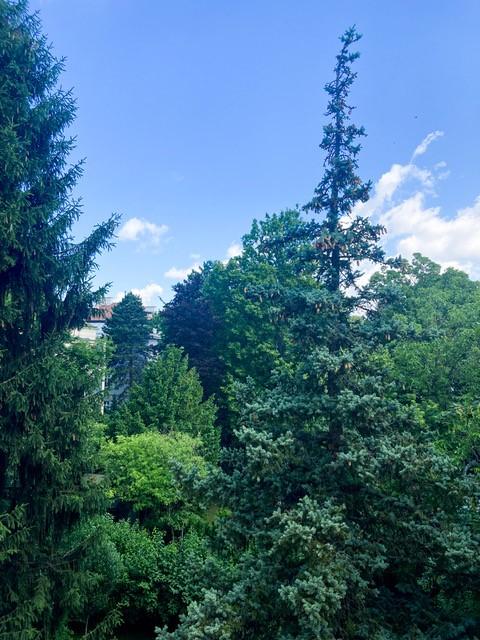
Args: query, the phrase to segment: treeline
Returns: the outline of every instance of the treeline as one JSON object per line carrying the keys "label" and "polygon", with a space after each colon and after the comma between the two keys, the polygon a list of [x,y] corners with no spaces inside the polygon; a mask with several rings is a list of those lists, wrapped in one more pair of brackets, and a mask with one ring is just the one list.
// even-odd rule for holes
{"label": "treeline", "polygon": [[[479,502],[480,430],[480,285],[458,270],[441,268],[420,254],[410,261],[385,258],[380,242],[384,229],[355,214],[357,204],[367,201],[371,185],[358,178],[358,157],[363,129],[352,123],[349,99],[359,34],[351,28],[343,35],[332,82],[325,86],[329,101],[321,146],[325,157],[324,173],[309,204],[258,220],[244,237],[242,254],[226,263],[209,262],[176,286],[173,299],[149,322],[139,298],[128,293],[105,324],[105,338],[91,345],[71,337],[106,294],[91,285],[96,256],[110,246],[118,219],[114,216],[79,244],[72,241],[72,226],[81,212],[71,194],[83,167],[67,164],[73,141],[66,132],[76,113],[71,95],[57,87],[63,64],[54,58],[25,2],[0,1],[0,636],[9,640],[129,637],[140,632],[158,640],[435,640],[480,637],[480,531]],[[378,267],[367,284],[361,271],[368,262]]]}

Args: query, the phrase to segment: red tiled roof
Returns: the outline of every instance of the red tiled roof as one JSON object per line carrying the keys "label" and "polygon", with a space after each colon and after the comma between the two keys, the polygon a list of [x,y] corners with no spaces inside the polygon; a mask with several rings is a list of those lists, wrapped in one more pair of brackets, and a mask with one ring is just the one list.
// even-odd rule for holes
{"label": "red tiled roof", "polygon": [[100,305],[95,309],[87,320],[87,322],[103,322],[107,319],[111,318],[113,310],[117,303],[112,303],[110,304],[104,304]]}

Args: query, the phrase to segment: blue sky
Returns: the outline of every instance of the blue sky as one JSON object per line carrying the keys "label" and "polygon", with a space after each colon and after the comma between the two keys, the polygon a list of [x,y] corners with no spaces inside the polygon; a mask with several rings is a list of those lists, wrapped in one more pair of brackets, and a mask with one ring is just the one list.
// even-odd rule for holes
{"label": "blue sky", "polygon": [[141,291],[146,303],[156,303],[159,294],[168,299],[171,285],[189,268],[205,259],[223,259],[233,254],[253,218],[307,202],[322,173],[322,156],[318,147],[326,102],[323,86],[330,79],[340,33],[354,22],[363,34],[357,80],[352,97],[356,122],[365,126],[368,132],[361,158],[361,175],[375,182],[373,198],[364,211],[388,227],[387,251],[407,255],[418,249],[446,265],[460,266],[480,278],[480,86],[478,71],[480,64],[480,2],[476,0],[396,0],[386,1],[253,0],[31,0],[31,9],[39,9],[44,29],[57,54],[67,57],[62,86],[73,87],[80,111],[72,130],[79,139],[75,157],[86,157],[86,171],[77,189],[84,202],[84,215],[77,229],[79,236],[115,210],[124,216],[116,249],[101,258],[98,282],[112,281],[112,295],[132,289]]}

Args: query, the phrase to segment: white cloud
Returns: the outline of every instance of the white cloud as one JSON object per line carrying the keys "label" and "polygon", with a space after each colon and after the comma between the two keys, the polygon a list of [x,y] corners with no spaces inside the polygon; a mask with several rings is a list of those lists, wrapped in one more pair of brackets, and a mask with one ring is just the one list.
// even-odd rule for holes
{"label": "white cloud", "polygon": [[408,258],[414,253],[419,252],[439,263],[444,267],[454,266],[463,270],[475,278],[480,278],[480,198],[471,206],[457,211],[450,219],[443,216],[440,207],[426,207],[424,194],[417,193],[411,197],[383,214],[379,220],[386,226],[391,238],[395,240],[397,251]]}
{"label": "white cloud", "polygon": [[[159,306],[160,302],[159,298],[163,292],[163,287],[156,283],[151,283],[142,288],[134,288],[130,291],[141,298],[144,305],[147,306]],[[115,303],[121,301],[125,294],[125,292],[120,292],[115,295],[114,299]]]}
{"label": "white cloud", "polygon": [[[366,203],[356,208],[356,213],[371,216],[372,220],[385,226],[387,231],[383,241],[387,255],[401,255],[410,259],[413,253],[420,252],[446,268],[452,266],[466,271],[473,277],[480,278],[480,197],[470,206],[459,210],[450,215],[446,215],[440,206],[432,206],[427,203],[430,197],[435,195],[435,186],[438,181],[446,178],[448,174],[445,161],[436,163],[431,170],[419,167],[411,161],[405,165],[395,164],[377,180],[372,198]],[[416,148],[412,159],[423,154],[431,143],[441,136],[444,132],[437,131],[428,135]]]}
{"label": "white cloud", "polygon": [[194,262],[193,264],[185,268],[172,267],[164,273],[164,276],[169,279],[178,281],[183,280],[194,270],[199,270],[201,266],[199,262]]}
{"label": "white cloud", "polygon": [[230,259],[242,255],[243,251],[242,245],[240,243],[236,243],[234,242],[228,247],[226,255],[227,259]]}
{"label": "white cloud", "polygon": [[[354,213],[358,215],[366,216],[374,214],[381,210],[384,206],[391,201],[398,191],[408,183],[418,182],[425,191],[432,192],[435,180],[434,174],[429,170],[421,168],[414,164],[410,163],[403,165],[397,163],[392,165],[390,169],[381,176],[375,185],[372,197],[365,203],[359,203],[355,208]],[[445,164],[438,168],[444,169]]]}
{"label": "white cloud", "polygon": [[413,153],[412,159],[424,154],[427,150],[431,143],[444,135],[443,131],[438,130],[428,134],[416,148]]}
{"label": "white cloud", "polygon": [[[194,262],[185,268],[181,268],[174,266],[172,267],[164,273],[165,278],[177,281],[184,280],[192,272],[201,269],[200,254],[191,253],[190,257]],[[242,245],[238,243],[234,242],[226,249],[226,257],[222,261],[225,265],[230,259],[241,255],[243,251]]]}
{"label": "white cloud", "polygon": [[168,226],[163,224],[159,225],[137,217],[132,217],[126,221],[120,229],[118,235],[120,241],[128,241],[139,242],[145,246],[148,245],[158,246],[168,230]]}

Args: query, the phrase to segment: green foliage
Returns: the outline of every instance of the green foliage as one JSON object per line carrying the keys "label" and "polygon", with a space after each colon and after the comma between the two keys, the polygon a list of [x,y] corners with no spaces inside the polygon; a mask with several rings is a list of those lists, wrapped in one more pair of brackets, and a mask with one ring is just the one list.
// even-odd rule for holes
{"label": "green foliage", "polygon": [[230,424],[236,411],[234,395],[231,390],[231,380],[252,378],[259,386],[268,380],[272,370],[282,362],[289,348],[304,328],[299,327],[294,335],[286,322],[288,313],[282,297],[294,289],[290,304],[292,308],[305,289],[310,292],[312,300],[316,300],[318,287],[313,277],[315,267],[312,260],[312,236],[315,232],[315,225],[303,221],[300,211],[288,210],[253,222],[250,232],[244,236],[242,255],[230,260],[225,265],[219,262],[205,264],[202,272],[195,272],[175,287],[176,296],[161,312],[164,341],[181,346],[189,357],[189,361],[198,371],[207,394],[215,393],[224,443],[229,442],[231,435]]}
{"label": "green foliage", "polygon": [[188,358],[177,347],[168,347],[146,365],[140,383],[133,386],[128,400],[110,418],[110,430],[112,434],[130,435],[147,431],[155,431],[166,434],[173,432],[189,434],[193,438],[200,439],[202,452],[207,459],[213,461],[218,458],[218,432],[214,425],[215,415],[215,406],[212,399],[203,400],[203,391],[197,372],[189,366]]}
{"label": "green foliage", "polygon": [[[417,254],[413,261],[385,261],[379,240],[384,229],[355,214],[371,188],[357,176],[362,128],[352,123],[349,96],[359,35],[353,27],[345,32],[328,93],[327,122],[320,148],[325,152],[324,175],[303,211],[286,211],[255,222],[243,241],[243,254],[225,263],[209,263],[175,287],[175,297],[150,324],[139,298],[128,293],[106,323],[106,334],[115,347],[111,362],[112,389],[123,401],[102,424],[100,381],[105,365],[106,345],[88,346],[69,337],[106,292],[90,288],[97,254],[108,246],[117,221],[114,216],[77,245],[72,240],[72,226],[81,212],[71,194],[82,167],[67,165],[73,142],[65,133],[76,114],[72,96],[57,87],[61,69],[24,2],[0,1],[0,493],[0,637],[10,640],[111,639],[120,627],[151,628],[157,623],[158,640],[441,640],[480,637],[480,527],[479,522],[480,386],[480,286],[453,268],[441,273],[440,266]],[[365,260],[384,265],[366,288],[359,287],[360,266]],[[151,326],[161,331],[162,345],[156,358],[147,360]],[[220,466],[215,396],[225,442]],[[112,515],[105,515],[106,498],[111,497]]]}
{"label": "green foliage", "polygon": [[25,525],[25,515],[23,507],[17,507],[9,513],[0,514],[0,568],[3,562],[18,553],[20,546],[25,542],[27,535],[27,531]]}
{"label": "green foliage", "polygon": [[273,369],[280,364],[304,327],[292,332],[286,321],[289,311],[283,303],[283,295],[292,293],[289,307],[293,307],[306,289],[314,302],[318,298],[318,288],[312,276],[315,267],[304,257],[312,254],[311,235],[314,227],[303,220],[299,211],[286,211],[254,222],[250,231],[243,239],[243,255],[228,261],[226,265],[218,262],[206,264],[202,272],[194,275],[177,287],[176,296],[163,312],[167,337],[185,347],[186,352],[199,369],[201,378],[214,391],[219,408],[218,421],[222,429],[223,444],[228,444],[232,438],[231,425],[237,411],[235,398],[231,384],[233,380],[252,378],[260,386],[268,380]]}
{"label": "green foliage", "polygon": [[194,469],[201,474],[205,474],[205,462],[199,453],[201,442],[184,433],[161,434],[157,430],[129,436],[118,436],[115,441],[107,441],[103,448],[103,460],[111,485],[111,497],[128,505],[143,523],[152,524],[166,528],[171,532],[183,529],[193,522],[196,516],[194,506],[189,503],[174,472],[176,466],[181,467],[187,472]]}
{"label": "green foliage", "polygon": [[206,263],[201,271],[194,271],[182,282],[176,284],[173,288],[175,295],[173,299],[164,306],[157,320],[157,325],[162,336],[163,346],[173,345],[182,348],[188,356],[191,366],[197,370],[206,396],[219,395],[224,376],[223,365],[217,346],[217,335],[221,325],[221,320],[215,313],[210,300],[203,292],[204,284],[212,269],[212,263]]}
{"label": "green foliage", "polygon": [[117,612],[117,621],[128,627],[153,628],[154,622],[165,624],[177,623],[179,615],[185,611],[186,606],[217,572],[215,559],[207,549],[204,538],[193,532],[189,533],[173,542],[166,544],[161,533],[155,530],[151,531],[143,528],[137,523],[131,523],[125,520],[116,522],[109,516],[102,516],[85,523],[82,528],[72,533],[72,540],[96,540],[96,544],[90,548],[83,561],[83,570],[91,576],[89,588],[85,590],[76,612],[78,628],[91,630],[101,626],[104,620],[111,621],[111,612]]}
{"label": "green foliage", "polygon": [[55,629],[67,622],[70,604],[82,589],[85,577],[78,569],[78,561],[82,554],[82,548],[62,550],[62,540],[74,524],[95,513],[104,506],[103,492],[97,482],[95,457],[98,440],[91,439],[91,424],[98,411],[98,382],[85,356],[83,346],[78,351],[75,344],[65,346],[57,341],[55,350],[50,343],[44,347],[30,366],[0,387],[2,410],[0,418],[3,450],[9,452],[6,489],[3,495],[4,504],[25,505],[25,523],[28,528],[23,540],[2,568],[3,582],[2,604],[4,616],[12,614],[12,625],[6,627],[10,633],[35,627],[40,619],[46,638],[53,637]]}
{"label": "green foliage", "polygon": [[139,380],[146,362],[149,349],[150,325],[140,297],[129,292],[124,297],[113,309],[111,317],[106,320],[104,328],[105,335],[112,341],[114,349],[110,362],[110,385],[115,396],[125,397],[134,383]]}
{"label": "green foliage", "polygon": [[[33,638],[59,638],[68,625],[72,599],[82,589],[86,577],[79,569],[82,548],[61,550],[64,538],[75,524],[100,509],[103,502],[102,492],[88,481],[92,472],[92,450],[89,440],[89,426],[98,410],[98,381],[86,355],[75,345],[66,346],[69,329],[81,327],[90,310],[104,295],[106,289],[92,290],[92,273],[98,253],[109,246],[117,222],[115,217],[95,228],[91,234],[76,245],[72,240],[72,226],[80,215],[79,203],[70,196],[81,173],[81,165],[68,166],[68,157],[74,142],[66,133],[76,114],[72,95],[58,87],[62,63],[55,59],[40,31],[38,19],[28,14],[25,2],[0,1],[0,236],[2,240],[0,248],[0,513],[6,513],[8,533],[2,560],[0,588],[0,632],[10,640]],[[15,528],[11,526],[22,508],[25,520]]]}
{"label": "green foliage", "polygon": [[[269,379],[258,386],[254,379],[236,383],[240,413],[235,446],[224,452],[223,465],[210,479],[200,481],[196,490],[214,504],[221,504],[228,515],[217,520],[216,540],[226,564],[233,559],[234,568],[222,582],[215,583],[190,605],[187,616],[171,635],[164,629],[158,631],[158,639],[197,640],[337,640],[397,640],[409,638],[475,638],[479,632],[479,566],[478,487],[438,446],[436,432],[429,429],[422,410],[413,399],[397,391],[388,352],[373,349],[386,340],[382,301],[392,290],[359,289],[357,260],[384,261],[378,242],[382,230],[354,214],[354,205],[367,199],[368,189],[356,176],[358,147],[356,140],[364,131],[349,123],[348,92],[355,76],[350,67],[358,56],[349,49],[360,38],[353,28],[344,35],[333,82],[327,85],[331,122],[324,128],[325,173],[307,210],[325,214],[324,220],[309,227],[311,248],[302,255],[312,270],[316,286],[297,286],[297,280],[259,300],[265,318],[273,311],[285,319],[285,336],[294,336]],[[352,315],[358,308],[371,308],[367,321]]]}
{"label": "green foliage", "polygon": [[449,411],[442,413],[442,419],[438,443],[440,448],[445,451],[459,464],[463,467],[464,474],[474,472],[479,474],[480,468],[480,402],[465,401],[461,403],[454,403]]}
{"label": "green foliage", "polygon": [[94,230],[92,234],[79,244],[72,244],[70,228],[80,215],[79,204],[69,195],[82,171],[81,165],[68,166],[68,156],[75,142],[64,133],[75,117],[74,101],[70,93],[57,87],[63,64],[54,58],[40,31],[38,18],[28,15],[25,2],[12,3],[3,0],[0,4],[0,65],[2,69],[2,82],[0,118],[1,200],[0,296],[2,330],[0,336],[0,351],[19,358],[47,338],[51,332],[81,326],[89,310],[104,294],[105,290],[91,291],[91,274],[98,251],[108,247],[116,222],[114,218]]}
{"label": "green foliage", "polygon": [[475,398],[480,384],[480,373],[477,365],[480,354],[480,329],[478,323],[478,316],[480,312],[480,286],[465,274],[451,268],[440,274],[440,266],[417,254],[411,265],[405,264],[401,271],[389,271],[376,277],[375,284],[381,294],[394,283],[397,293],[395,299],[384,304],[381,309],[380,320],[391,327],[391,340],[390,349],[397,375],[406,393],[413,393],[419,401],[428,400],[435,401],[441,408],[447,408],[450,403],[463,397]]}
{"label": "green foliage", "polygon": [[[406,398],[414,398],[422,407],[429,426],[437,430],[442,448],[449,451],[461,466],[473,471],[480,461],[477,407],[480,397],[480,369],[478,365],[480,354],[480,329],[478,323],[480,311],[480,286],[464,273],[450,268],[441,274],[440,266],[417,254],[411,264],[404,263],[401,269],[385,271],[374,278],[373,285],[382,301],[376,321],[389,335],[387,355],[389,360],[390,375]],[[387,297],[393,289],[396,295]]]}
{"label": "green foliage", "polygon": [[223,320],[217,334],[216,346],[228,377],[243,380],[251,378],[259,384],[265,383],[269,378],[272,370],[284,360],[292,337],[288,333],[284,305],[278,302],[286,288],[295,287],[300,291],[302,287],[314,288],[313,268],[304,258],[311,250],[310,235],[311,225],[303,221],[299,212],[289,210],[276,215],[267,216],[264,220],[254,221],[251,230],[243,239],[243,254],[225,264],[216,263],[207,278],[203,289],[218,317]]}

